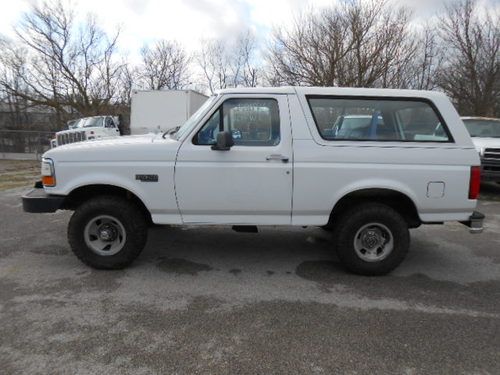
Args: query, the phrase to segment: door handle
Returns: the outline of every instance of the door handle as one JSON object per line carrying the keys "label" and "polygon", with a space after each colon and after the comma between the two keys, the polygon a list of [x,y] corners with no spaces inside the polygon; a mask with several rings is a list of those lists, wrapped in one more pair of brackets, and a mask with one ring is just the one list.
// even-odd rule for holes
{"label": "door handle", "polygon": [[283,163],[287,163],[289,160],[290,159],[286,156],[279,154],[272,154],[266,157],[267,162],[268,161],[273,161],[277,160],[278,161],[282,161]]}

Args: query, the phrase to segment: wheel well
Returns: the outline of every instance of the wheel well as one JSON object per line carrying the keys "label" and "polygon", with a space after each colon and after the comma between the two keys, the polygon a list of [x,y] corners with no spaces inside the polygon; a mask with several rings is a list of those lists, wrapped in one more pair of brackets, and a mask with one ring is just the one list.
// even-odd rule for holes
{"label": "wheel well", "polygon": [[401,214],[408,224],[408,228],[416,228],[420,226],[421,222],[414,202],[406,195],[398,191],[387,189],[362,189],[348,194],[341,198],[335,205],[331,212],[327,227],[332,227],[340,215],[347,210],[359,204],[369,202],[375,202],[384,204],[392,208],[400,214]]}
{"label": "wheel well", "polygon": [[63,209],[73,210],[77,209],[80,205],[89,199],[99,196],[118,196],[130,201],[137,205],[143,213],[148,221],[152,223],[151,214],[144,204],[141,199],[127,189],[111,185],[98,184],[96,185],[88,185],[76,188],[65,198],[63,205]]}

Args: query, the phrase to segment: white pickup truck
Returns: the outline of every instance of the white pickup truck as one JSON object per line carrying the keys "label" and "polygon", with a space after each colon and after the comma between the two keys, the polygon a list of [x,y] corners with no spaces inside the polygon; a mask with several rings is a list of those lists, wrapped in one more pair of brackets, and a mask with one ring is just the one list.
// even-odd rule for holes
{"label": "white pickup truck", "polygon": [[112,137],[116,137],[121,135],[120,128],[120,116],[93,116],[91,117],[79,118],[79,119],[71,121],[67,124],[69,129],[57,132],[51,143],[51,147],[55,147],[67,144],[89,140],[95,140]]}
{"label": "white pickup truck", "polygon": [[472,138],[473,143],[480,156],[482,169],[481,175],[482,181],[494,181],[500,184],[500,119],[495,118],[475,117],[461,117]]}
{"label": "white pickup truck", "polygon": [[[376,89],[283,87],[278,88],[226,89],[213,96],[183,125],[162,134],[126,137],[58,147],[45,153],[42,163],[42,182],[21,198],[26,212],[53,212],[59,209],[75,210],[68,227],[69,243],[76,257],[94,268],[113,269],[126,267],[139,255],[147,240],[148,224],[232,225],[236,231],[255,231],[257,226],[320,226],[332,232],[332,245],[346,269],[359,274],[376,275],[388,273],[402,262],[409,248],[409,228],[456,220],[468,226],[471,232],[481,232],[484,216],[475,211],[479,191],[480,160],[468,133],[449,99],[440,92]],[[341,126],[349,118],[349,125]]]}

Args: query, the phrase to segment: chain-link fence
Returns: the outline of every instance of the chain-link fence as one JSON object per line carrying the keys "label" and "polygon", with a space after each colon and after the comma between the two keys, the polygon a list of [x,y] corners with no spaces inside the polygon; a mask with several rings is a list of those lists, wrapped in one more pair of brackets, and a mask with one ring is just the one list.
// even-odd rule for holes
{"label": "chain-link fence", "polygon": [[0,130],[0,158],[14,158],[30,159],[37,158],[50,148],[50,141],[54,136],[54,132],[40,131],[16,130]]}

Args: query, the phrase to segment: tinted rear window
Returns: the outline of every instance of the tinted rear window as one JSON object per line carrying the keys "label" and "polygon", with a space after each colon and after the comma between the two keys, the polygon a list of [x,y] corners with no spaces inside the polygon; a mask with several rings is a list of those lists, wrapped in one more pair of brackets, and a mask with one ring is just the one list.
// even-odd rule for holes
{"label": "tinted rear window", "polygon": [[422,99],[345,98],[308,96],[307,99],[320,135],[327,140],[368,141],[400,141],[423,142],[451,142],[452,140],[448,130],[441,117],[431,103]]}

